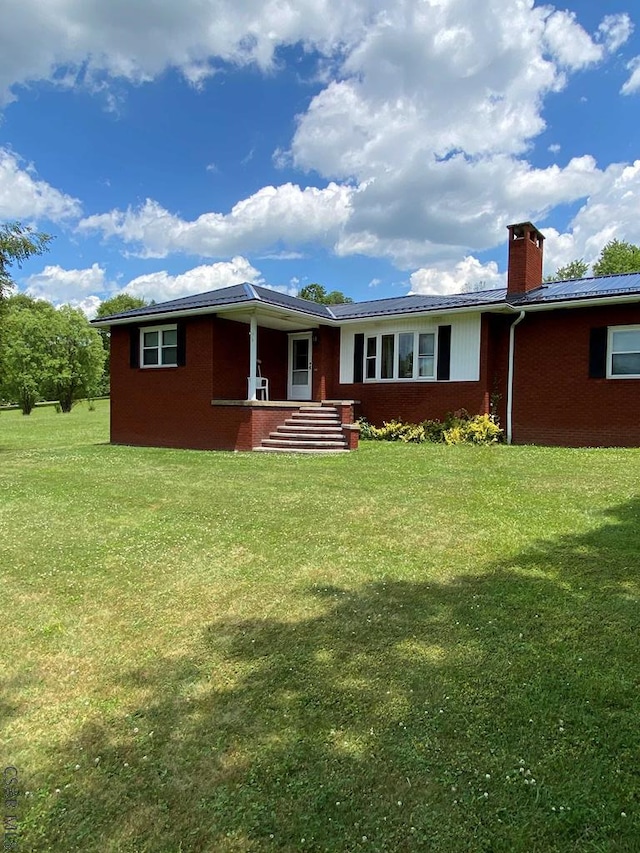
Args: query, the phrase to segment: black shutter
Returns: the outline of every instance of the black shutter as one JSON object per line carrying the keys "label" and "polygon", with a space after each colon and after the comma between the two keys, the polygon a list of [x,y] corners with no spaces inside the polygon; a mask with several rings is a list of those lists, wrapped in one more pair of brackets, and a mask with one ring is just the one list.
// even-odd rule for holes
{"label": "black shutter", "polygon": [[606,373],[607,347],[608,327],[595,327],[590,330],[589,361],[589,378],[606,378]]}
{"label": "black shutter", "polygon": [[177,323],[177,366],[186,366],[186,325],[183,321]]}
{"label": "black shutter", "polygon": [[130,368],[139,368],[140,340],[140,328],[133,326],[135,327],[130,327]]}
{"label": "black shutter", "polygon": [[437,380],[449,380],[450,376],[451,335],[451,325],[438,326],[437,351]]}
{"label": "black shutter", "polygon": [[359,383],[363,381],[364,342],[364,334],[360,333],[354,335],[353,377],[353,383]]}

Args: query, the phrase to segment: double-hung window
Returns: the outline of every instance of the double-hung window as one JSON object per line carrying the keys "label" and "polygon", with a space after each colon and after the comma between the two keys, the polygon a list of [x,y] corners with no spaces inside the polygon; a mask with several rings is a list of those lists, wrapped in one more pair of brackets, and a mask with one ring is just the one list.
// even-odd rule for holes
{"label": "double-hung window", "polygon": [[140,363],[142,367],[168,367],[177,366],[178,352],[178,342],[177,327],[176,324],[152,327],[145,327],[140,329]]}
{"label": "double-hung window", "polygon": [[625,327],[610,327],[608,345],[608,377],[613,378],[640,378],[640,326],[627,326]]}
{"label": "double-hung window", "polygon": [[365,381],[435,379],[435,332],[416,332],[412,331],[376,335],[366,337],[365,360]]}

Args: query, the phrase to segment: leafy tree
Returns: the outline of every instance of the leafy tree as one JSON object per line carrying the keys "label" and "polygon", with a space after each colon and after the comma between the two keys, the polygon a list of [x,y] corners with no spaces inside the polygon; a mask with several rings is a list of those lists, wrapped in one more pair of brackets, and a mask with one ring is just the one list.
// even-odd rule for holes
{"label": "leafy tree", "polygon": [[63,412],[70,411],[74,401],[81,397],[94,395],[99,389],[105,356],[100,336],[91,326],[82,312],[67,305],[57,311],[49,302],[32,300],[22,294],[7,300],[7,310],[0,353],[3,365],[1,394],[3,398],[18,403],[24,414],[29,414],[37,401],[46,397],[58,400]]}
{"label": "leafy tree", "polygon": [[40,255],[47,251],[49,244],[53,238],[48,234],[36,231],[30,226],[25,226],[18,222],[0,224],[0,300],[4,297],[14,284],[8,269],[15,263],[19,268],[25,260],[34,255]]}
{"label": "leafy tree", "polygon": [[148,304],[145,299],[133,296],[126,293],[120,293],[106,300],[102,301],[97,310],[96,314],[96,318],[104,318],[116,314],[122,313],[133,309],[145,307]]}
{"label": "leafy tree", "polygon": [[63,412],[70,412],[74,402],[79,398],[95,396],[100,390],[104,364],[106,356],[100,335],[89,323],[83,312],[66,305],[56,311],[57,319],[55,330],[54,352],[56,360],[56,368],[53,389]]}
{"label": "leafy tree", "polygon": [[321,285],[317,283],[310,283],[302,288],[297,295],[301,298],[321,304],[335,304],[352,303],[353,299],[344,295],[341,291],[336,290],[329,292]]}
{"label": "leafy tree", "polygon": [[595,276],[600,276],[623,273],[640,272],[640,247],[625,241],[614,239],[607,243],[603,248],[598,259],[593,265],[593,272]]}
{"label": "leafy tree", "polygon": [[564,266],[558,268],[554,275],[545,277],[545,281],[554,281],[578,279],[585,277],[590,266],[582,258],[573,260]]}
{"label": "leafy tree", "polygon": [[52,305],[46,302],[36,303],[28,297],[13,297],[7,309],[2,340],[1,356],[3,365],[1,393],[3,399],[18,403],[24,415],[29,415],[37,401],[42,399],[47,388],[52,386],[55,376],[57,365],[52,349],[52,334],[57,322],[56,313]]}

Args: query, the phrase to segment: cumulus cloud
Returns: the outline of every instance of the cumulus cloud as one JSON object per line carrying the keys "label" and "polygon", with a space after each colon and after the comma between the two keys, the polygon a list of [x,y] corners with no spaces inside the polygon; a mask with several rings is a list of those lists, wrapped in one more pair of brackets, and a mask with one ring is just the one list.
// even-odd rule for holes
{"label": "cumulus cloud", "polygon": [[610,53],[617,51],[630,37],[633,31],[634,27],[629,15],[624,13],[605,16],[598,28],[598,37],[603,43],[606,50]]}
{"label": "cumulus cloud", "polygon": [[6,0],[3,5],[3,25],[0,31],[0,91],[6,101],[15,96],[16,85],[42,80],[51,80],[61,85],[101,85],[106,77],[141,83],[154,79],[169,67],[177,68],[192,85],[199,86],[224,62],[240,65],[254,63],[264,69],[271,68],[278,46],[302,42],[314,46],[328,54],[357,39],[367,20],[383,5],[382,0],[359,0],[338,4],[330,0],[220,0],[184,0],[180,3],[138,0],[134,3],[123,0],[85,0],[81,3],[65,0]]}
{"label": "cumulus cloud", "polygon": [[608,45],[619,45],[631,27],[627,16],[610,16],[603,21],[600,36],[605,42],[596,42],[579,24],[574,14],[507,0],[483,4],[466,0],[451,0],[437,4],[393,3],[368,28],[361,41],[348,52],[339,75],[311,100],[308,110],[301,116],[291,147],[293,162],[301,168],[318,171],[327,177],[366,180],[398,165],[405,158],[434,157],[443,158],[460,151],[471,157],[525,152],[530,140],[545,128],[540,108],[545,95],[566,85],[566,74],[604,60]]}
{"label": "cumulus cloud", "polygon": [[599,189],[593,192],[574,218],[567,232],[561,233],[552,228],[545,228],[545,270],[550,273],[576,258],[582,258],[591,265],[597,258],[605,244],[616,238],[640,245],[640,225],[637,214],[640,204],[640,159],[631,164],[614,164],[607,169],[607,178]]}
{"label": "cumulus cloud", "polygon": [[95,263],[90,268],[80,269],[65,269],[57,265],[46,265],[42,272],[29,276],[21,289],[30,296],[36,299],[44,299],[56,305],[67,304],[80,308],[90,317],[94,317],[101,300],[99,294],[111,289],[104,270],[99,264]]}
{"label": "cumulus cloud", "polygon": [[229,261],[199,266],[177,275],[170,275],[166,270],[139,276],[128,283],[123,290],[130,295],[160,302],[217,289],[240,283],[263,284],[261,273],[244,258],[239,256]]}
{"label": "cumulus cloud", "polygon": [[493,260],[484,265],[476,258],[472,256],[466,256],[463,260],[453,265],[448,265],[441,264],[434,267],[418,269],[410,275],[411,294],[435,294],[440,295],[494,289],[506,286],[506,277],[504,273],[499,273],[497,265]]}
{"label": "cumulus cloud", "polygon": [[504,156],[472,160],[458,155],[443,162],[433,160],[418,171],[410,162],[361,188],[352,198],[352,214],[335,248],[338,254],[364,254],[386,257],[405,268],[446,259],[457,259],[471,249],[478,251],[499,245],[505,241],[506,226],[512,222],[530,219],[541,220],[554,205],[581,200],[601,188],[608,179],[608,173],[599,169],[592,157],[573,158],[563,169],[555,164],[545,169],[535,169],[524,161]]}
{"label": "cumulus cloud", "polygon": [[106,237],[118,237],[127,243],[137,245],[144,257],[164,257],[171,252],[182,252],[205,257],[227,256],[238,251],[255,252],[277,247],[299,246],[309,242],[331,245],[341,226],[348,218],[352,188],[331,183],[325,189],[310,187],[304,189],[292,184],[265,187],[253,195],[237,203],[229,213],[205,213],[193,221],[186,221],[169,212],[150,198],[139,209],[117,210],[85,218],[78,226],[81,231],[99,231]]}
{"label": "cumulus cloud", "polygon": [[[600,61],[603,57],[605,51],[603,46],[595,42],[577,21],[576,15],[572,12],[564,11],[553,11],[546,20],[544,37],[549,50],[560,65],[573,70],[582,68]],[[611,38],[615,38],[613,21],[608,31]],[[607,26],[602,22],[601,27]]]}
{"label": "cumulus cloud", "polygon": [[53,187],[48,183],[38,177],[34,167],[29,164],[25,164],[17,154],[6,148],[0,148],[0,220],[45,219],[58,222],[81,215],[81,207],[79,201]]}
{"label": "cumulus cloud", "polygon": [[[47,78],[66,86],[84,85],[108,93],[114,80],[140,83],[154,79],[169,67],[177,68],[192,85],[200,86],[225,63],[254,63],[263,69],[277,68],[277,50],[284,45],[303,44],[322,63],[325,84],[299,117],[289,149],[274,152],[275,161],[317,174],[326,185],[306,188],[290,183],[265,187],[226,211],[209,211],[189,221],[150,198],[140,206],[93,215],[82,220],[78,231],[117,239],[144,257],[163,258],[176,251],[210,259],[265,252],[274,257],[292,256],[312,242],[343,255],[359,253],[388,258],[405,269],[428,268],[502,243],[508,222],[545,216],[556,204],[571,203],[599,194],[610,174],[586,156],[544,169],[533,168],[525,159],[533,141],[544,129],[544,97],[564,86],[572,73],[602,62],[628,40],[633,27],[627,14],[605,16],[594,34],[586,32],[574,13],[526,0],[494,0],[488,5],[472,0],[360,0],[339,4],[330,0],[186,0],[178,7],[170,3],[50,0],[43,11],[40,0],[9,0],[0,38],[0,90],[11,98],[22,84]],[[640,68],[631,62],[625,95],[640,89]],[[78,211],[78,202],[59,193],[59,208]]]}

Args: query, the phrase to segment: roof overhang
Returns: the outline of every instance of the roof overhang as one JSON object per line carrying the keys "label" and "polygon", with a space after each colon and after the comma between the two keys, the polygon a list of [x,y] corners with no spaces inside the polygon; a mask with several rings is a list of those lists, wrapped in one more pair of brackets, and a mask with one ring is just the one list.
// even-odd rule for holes
{"label": "roof overhang", "polygon": [[92,324],[99,327],[169,322],[188,317],[212,315],[247,324],[255,317],[260,326],[284,331],[317,328],[321,325],[339,327],[413,318],[424,319],[435,316],[447,316],[474,313],[489,313],[512,314],[521,312],[530,313],[563,309],[572,309],[636,303],[640,301],[640,293],[635,293],[533,303],[518,303],[502,302],[408,311],[373,314],[347,318],[335,317],[322,317],[282,306],[266,305],[262,300],[253,300],[225,305],[209,306],[163,312],[145,313],[102,320],[93,320]]}
{"label": "roof overhang", "polygon": [[316,328],[322,325],[340,325],[337,321],[330,318],[321,318],[315,315],[278,306],[268,305],[258,299],[228,305],[212,306],[162,312],[142,313],[110,319],[92,321],[93,325],[107,327],[123,325],[171,322],[182,318],[209,315],[222,316],[226,319],[249,324],[253,315],[258,321],[260,326],[287,331],[303,328]]}

